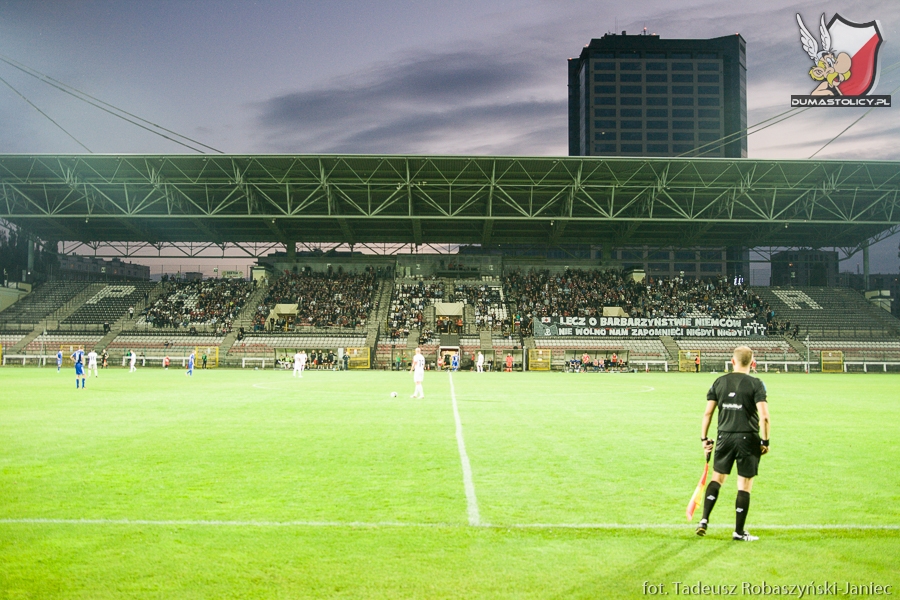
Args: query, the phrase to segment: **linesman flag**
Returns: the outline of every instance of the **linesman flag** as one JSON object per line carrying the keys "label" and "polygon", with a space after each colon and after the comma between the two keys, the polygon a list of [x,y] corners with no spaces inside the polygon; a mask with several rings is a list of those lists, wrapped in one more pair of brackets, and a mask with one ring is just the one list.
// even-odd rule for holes
{"label": "linesman flag", "polygon": [[709,462],[711,455],[711,451],[706,453],[706,463],[700,480],[688,503],[686,511],[687,520],[691,521],[695,510],[700,503],[699,501],[702,497],[705,484],[706,485],[709,467]]}

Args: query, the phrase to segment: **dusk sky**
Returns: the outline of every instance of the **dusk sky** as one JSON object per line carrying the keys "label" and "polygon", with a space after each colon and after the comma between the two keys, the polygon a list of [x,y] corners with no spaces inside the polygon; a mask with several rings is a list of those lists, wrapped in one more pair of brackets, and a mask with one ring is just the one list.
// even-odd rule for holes
{"label": "dusk sky", "polygon": [[[900,93],[900,1],[788,2],[764,0],[748,3],[712,1],[561,2],[520,0],[420,2],[173,1],[169,2],[0,0],[0,53],[114,105],[228,153],[338,153],[544,155],[567,155],[567,58],[577,56],[590,39],[611,31],[639,32],[643,27],[666,38],[707,38],[740,33],[748,43],[748,120],[751,125],[789,109],[789,95],[809,92],[811,60],[802,49],[795,14],[799,12],[815,35],[822,12],[828,20],[836,12],[852,22],[879,21],[885,42],[878,57],[882,72],[875,94]],[[0,76],[95,153],[185,153],[190,151],[80,102],[0,62]],[[817,109],[750,136],[749,157],[805,159],[860,116],[865,109]],[[86,151],[0,81],[0,153],[70,153]],[[876,109],[816,157],[824,159],[900,160],[900,119],[896,108]],[[872,248],[872,272],[897,272],[898,235]],[[856,270],[853,258],[841,270]]]}

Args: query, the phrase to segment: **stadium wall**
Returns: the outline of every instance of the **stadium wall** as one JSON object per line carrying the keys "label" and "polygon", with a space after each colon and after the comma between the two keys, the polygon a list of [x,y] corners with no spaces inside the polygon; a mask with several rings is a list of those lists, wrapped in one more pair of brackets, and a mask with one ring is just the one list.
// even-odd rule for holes
{"label": "stadium wall", "polygon": [[30,284],[29,286],[29,290],[6,287],[0,287],[0,311],[4,310],[29,293],[30,289]]}

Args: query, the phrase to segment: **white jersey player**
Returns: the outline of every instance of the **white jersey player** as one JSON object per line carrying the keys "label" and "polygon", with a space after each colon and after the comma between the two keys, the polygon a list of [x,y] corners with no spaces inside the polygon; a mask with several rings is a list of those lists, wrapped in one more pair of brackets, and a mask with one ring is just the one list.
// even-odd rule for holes
{"label": "white jersey player", "polygon": [[484,357],[483,352],[479,351],[476,362],[476,371],[479,372],[483,372],[484,361]]}
{"label": "white jersey player", "polygon": [[136,360],[137,358],[135,352],[132,350],[130,353],[130,372],[136,372]]}
{"label": "white jersey player", "polygon": [[95,379],[98,375],[98,369],[97,365],[98,355],[93,349],[87,356],[88,361],[87,370],[87,375],[90,375],[91,370],[93,370]]}
{"label": "white jersey player", "polygon": [[302,372],[305,365],[305,355],[302,351],[298,351],[293,358],[293,372],[292,376],[298,376],[302,378]]}
{"label": "white jersey player", "polygon": [[415,349],[415,354],[411,362],[411,367],[414,376],[415,390],[411,398],[424,398],[423,385],[425,366],[425,357],[422,355],[420,347]]}

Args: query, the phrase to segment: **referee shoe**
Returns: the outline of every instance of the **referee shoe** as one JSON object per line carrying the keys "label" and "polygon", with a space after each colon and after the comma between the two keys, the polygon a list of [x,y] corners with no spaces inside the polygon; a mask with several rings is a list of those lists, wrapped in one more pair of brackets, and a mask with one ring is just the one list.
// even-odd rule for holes
{"label": "referee shoe", "polygon": [[701,520],[698,525],[696,530],[696,534],[701,537],[706,535],[708,523],[706,520]]}
{"label": "referee shoe", "polygon": [[743,541],[750,542],[759,540],[758,536],[752,535],[746,530],[740,533],[733,531],[733,541]]}

